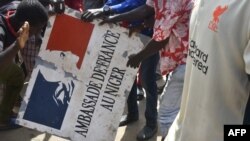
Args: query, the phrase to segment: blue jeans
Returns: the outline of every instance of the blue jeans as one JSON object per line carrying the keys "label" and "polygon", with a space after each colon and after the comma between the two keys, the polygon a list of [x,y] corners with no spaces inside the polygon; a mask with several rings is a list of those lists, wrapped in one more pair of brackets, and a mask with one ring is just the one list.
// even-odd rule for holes
{"label": "blue jeans", "polygon": [[187,65],[179,65],[173,72],[169,74],[169,77],[164,89],[163,94],[160,101],[159,116],[159,122],[161,133],[161,134],[164,138],[167,134],[169,127],[170,127],[179,111],[180,107],[182,92],[183,88],[185,71],[185,66]]}
{"label": "blue jeans", "polygon": [[[157,95],[156,74],[156,70],[159,59],[159,53],[157,53],[149,57],[142,62],[140,67],[141,67],[142,84],[146,92],[146,109],[145,114],[146,122],[146,126],[152,127],[153,128],[157,126]],[[128,107],[128,116],[134,117],[138,117],[139,113],[138,115],[137,95],[137,90],[136,83],[134,83],[130,93],[128,97],[127,103]]]}

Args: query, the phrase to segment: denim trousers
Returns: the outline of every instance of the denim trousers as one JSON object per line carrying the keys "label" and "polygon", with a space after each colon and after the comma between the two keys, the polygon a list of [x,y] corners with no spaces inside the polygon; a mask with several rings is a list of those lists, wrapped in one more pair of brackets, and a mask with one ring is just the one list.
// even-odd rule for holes
{"label": "denim trousers", "polygon": [[[140,71],[142,78],[142,85],[145,90],[146,94],[146,107],[145,114],[146,122],[146,126],[151,127],[153,128],[157,126],[157,99],[158,95],[157,94],[156,75],[156,71],[157,65],[159,61],[159,53],[157,53],[149,57],[142,62],[140,67],[141,67]],[[137,101],[137,91],[136,82],[134,82],[130,93],[127,100],[128,110],[128,116],[133,117],[138,117],[139,115]]]}
{"label": "denim trousers", "polygon": [[185,72],[185,66],[187,65],[179,65],[174,71],[170,73],[168,79],[167,84],[166,84],[164,89],[163,94],[160,100],[159,117],[159,122],[161,133],[161,134],[164,138],[167,134],[168,130],[176,117],[180,109],[181,99],[183,88]]}
{"label": "denim trousers", "polygon": [[4,89],[2,100],[0,104],[0,122],[4,123],[9,122],[11,116],[12,110],[18,98],[23,86],[24,82],[24,74],[21,68],[17,65],[13,63],[8,66],[2,71],[0,71],[0,83],[5,85],[5,91]]}

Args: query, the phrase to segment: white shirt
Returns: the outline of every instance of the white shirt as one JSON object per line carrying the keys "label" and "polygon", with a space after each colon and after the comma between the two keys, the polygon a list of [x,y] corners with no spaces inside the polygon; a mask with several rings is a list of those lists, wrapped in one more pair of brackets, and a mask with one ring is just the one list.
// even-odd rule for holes
{"label": "white shirt", "polygon": [[248,77],[250,70],[250,0],[196,0],[190,21],[189,48],[186,70],[182,101],[180,112],[170,129],[166,141],[223,141],[224,132],[223,127],[228,124],[242,124],[246,103],[249,96],[250,89],[250,85]]}

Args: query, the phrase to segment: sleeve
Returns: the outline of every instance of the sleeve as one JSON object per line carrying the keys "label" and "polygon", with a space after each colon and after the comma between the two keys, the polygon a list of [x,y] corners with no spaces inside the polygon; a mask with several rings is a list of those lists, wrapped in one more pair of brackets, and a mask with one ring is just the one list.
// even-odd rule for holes
{"label": "sleeve", "polygon": [[111,6],[112,11],[117,14],[126,12],[136,8],[146,3],[144,2],[146,1],[140,0],[126,0],[118,4],[114,5]]}
{"label": "sleeve", "polygon": [[184,34],[187,34],[189,26],[189,20],[191,12],[193,7],[193,3],[192,0],[187,0],[187,3],[183,4],[184,3],[177,2],[171,7],[170,12],[169,14],[168,11],[163,12],[161,11],[156,11],[156,19],[155,21],[153,38],[155,41],[160,41],[164,40],[169,37],[171,33],[173,33],[177,36],[181,36],[180,37],[184,36]]}
{"label": "sleeve", "polygon": [[123,0],[107,0],[105,3],[105,5],[111,6],[114,5],[121,3]]}
{"label": "sleeve", "polygon": [[153,0],[147,0],[146,3],[148,6],[153,7],[154,7],[154,3]]}

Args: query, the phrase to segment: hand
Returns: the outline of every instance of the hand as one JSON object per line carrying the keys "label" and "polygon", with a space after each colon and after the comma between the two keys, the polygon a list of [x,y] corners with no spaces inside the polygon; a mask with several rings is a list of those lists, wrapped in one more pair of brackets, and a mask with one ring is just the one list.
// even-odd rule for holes
{"label": "hand", "polygon": [[86,22],[90,22],[97,18],[100,18],[104,16],[104,12],[103,12],[102,8],[98,8],[100,9],[91,9],[83,12],[82,16],[81,17],[82,20]]}
{"label": "hand", "polygon": [[114,23],[118,22],[116,19],[117,15],[113,15],[115,16],[111,16],[105,17],[101,20],[103,21],[98,24],[101,25],[108,23]]}
{"label": "hand", "polygon": [[129,27],[129,37],[131,37],[133,33],[137,32],[137,33],[141,31],[145,28],[143,24],[140,25],[132,26]]}
{"label": "hand", "polygon": [[28,40],[29,36],[29,27],[30,29],[29,24],[27,21],[25,21],[22,27],[18,30],[17,35],[17,42],[16,42],[18,47],[20,48],[18,49],[23,49],[25,45],[27,40]]}
{"label": "hand", "polygon": [[140,54],[133,54],[129,56],[129,59],[127,63],[127,67],[130,67],[135,68],[139,67],[140,63],[142,60],[142,58],[138,55]]}
{"label": "hand", "polygon": [[55,13],[60,14],[64,13],[65,9],[65,5],[64,0],[52,0],[52,5]]}

